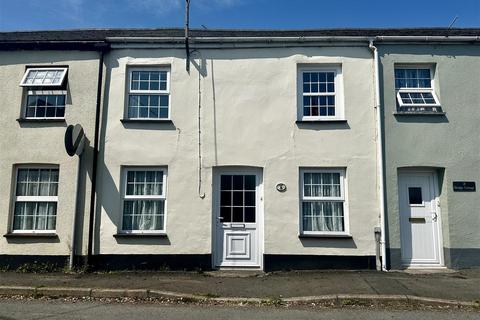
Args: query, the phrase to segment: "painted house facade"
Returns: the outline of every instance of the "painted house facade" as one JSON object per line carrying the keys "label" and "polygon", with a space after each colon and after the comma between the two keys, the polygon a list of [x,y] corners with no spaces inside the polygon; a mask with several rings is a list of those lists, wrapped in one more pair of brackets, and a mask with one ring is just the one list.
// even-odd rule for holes
{"label": "painted house facade", "polygon": [[[479,62],[475,37],[478,29],[450,29],[451,40],[443,29],[262,31],[192,30],[188,53],[181,29],[139,30],[122,29],[0,34],[3,58],[0,73],[6,84],[8,112],[2,119],[2,145],[1,172],[4,237],[0,255],[12,263],[55,256],[68,262],[74,234],[74,256],[100,268],[186,269],[249,268],[268,270],[332,268],[375,268],[377,253],[384,268],[439,266],[458,267],[479,265],[473,257],[480,242],[471,231],[480,224],[474,208],[479,199],[477,193],[452,193],[449,189],[455,179],[476,181],[475,175],[464,172],[479,170],[474,136],[459,143],[475,123],[451,105],[460,98],[461,108],[473,111],[479,99],[472,71]],[[89,140],[77,173],[78,157],[68,158],[62,144],[66,124],[81,123]],[[415,260],[419,252],[428,252],[434,232],[437,237],[438,263]],[[41,112],[60,107],[66,111],[53,119]],[[428,198],[440,199],[442,210],[425,212],[434,204]],[[457,61],[469,76],[465,79],[457,75]],[[467,84],[452,94],[451,81]],[[437,146],[448,137],[456,149]],[[424,149],[437,151],[438,157],[431,158],[427,151],[413,152]],[[457,231],[467,223],[470,229],[463,236]],[[25,121],[34,109],[34,120]],[[50,141],[47,148],[37,141]],[[82,178],[76,190],[78,171]],[[40,98],[28,97],[38,91]]]}
{"label": "painted house facade", "polygon": [[385,129],[385,157],[388,251],[391,268],[416,267],[439,267],[461,268],[480,266],[480,216],[479,211],[480,197],[475,189],[480,177],[480,139],[476,122],[480,115],[477,107],[480,101],[480,87],[478,71],[480,67],[480,47],[473,43],[459,44],[455,36],[450,43],[387,45],[379,46],[383,81],[382,99]]}
{"label": "painted house facade", "polygon": [[2,37],[0,56],[0,76],[3,86],[1,95],[5,102],[3,115],[0,120],[0,180],[2,192],[0,192],[0,223],[1,227],[0,250],[1,265],[14,267],[35,261],[63,264],[72,256],[72,247],[76,256],[86,256],[86,250],[93,164],[93,143],[85,142],[82,164],[78,158],[70,158],[65,151],[63,136],[67,125],[81,123],[88,139],[94,141],[96,99],[100,52],[92,43],[61,44],[36,43],[17,37]]}

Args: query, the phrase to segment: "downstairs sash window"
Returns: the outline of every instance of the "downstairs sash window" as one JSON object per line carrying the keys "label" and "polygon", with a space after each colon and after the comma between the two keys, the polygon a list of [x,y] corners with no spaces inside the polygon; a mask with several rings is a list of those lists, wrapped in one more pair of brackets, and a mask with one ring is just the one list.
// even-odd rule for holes
{"label": "downstairs sash window", "polygon": [[344,170],[303,170],[301,173],[301,182],[302,186],[301,195],[301,233],[306,234],[342,234],[346,233],[345,210]]}
{"label": "downstairs sash window", "polygon": [[12,232],[31,233],[54,232],[56,228],[56,222],[58,195],[58,182],[59,172],[58,167],[53,167],[33,168],[21,167],[17,169],[15,199],[14,207]]}
{"label": "downstairs sash window", "polygon": [[160,169],[152,168],[144,169],[130,169],[125,170],[125,191],[123,201],[123,208],[122,231],[128,233],[165,232],[165,205],[166,199],[165,195],[166,169]]}

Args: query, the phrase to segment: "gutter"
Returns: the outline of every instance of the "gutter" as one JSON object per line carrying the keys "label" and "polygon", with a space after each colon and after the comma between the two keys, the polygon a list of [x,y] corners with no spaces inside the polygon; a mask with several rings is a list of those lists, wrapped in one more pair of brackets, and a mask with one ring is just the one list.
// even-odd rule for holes
{"label": "gutter", "polygon": [[[384,41],[407,42],[429,42],[433,41],[442,42],[480,42],[480,36],[375,36],[371,37],[361,36],[298,36],[294,37],[189,37],[192,43],[275,43],[294,42],[298,43],[311,42],[368,42],[373,39],[378,42]],[[174,43],[185,43],[185,39],[181,37],[106,37],[106,42],[117,43]]]}
{"label": "gutter", "polygon": [[375,98],[376,120],[377,140],[376,138],[377,146],[377,165],[379,184],[379,191],[380,193],[379,198],[380,220],[381,236],[380,240],[381,250],[381,267],[382,271],[387,271],[386,264],[386,238],[385,231],[386,233],[385,216],[385,188],[384,183],[385,179],[384,164],[383,135],[382,129],[381,112],[380,90],[379,67],[378,49],[374,45],[374,40],[370,38],[369,47],[373,54],[375,90]]}
{"label": "gutter", "polygon": [[17,50],[69,50],[92,51],[97,51],[107,46],[106,42],[102,40],[100,41],[50,41],[46,40],[38,41],[25,41],[22,40],[18,41],[0,41],[0,50],[8,50],[12,51]]}

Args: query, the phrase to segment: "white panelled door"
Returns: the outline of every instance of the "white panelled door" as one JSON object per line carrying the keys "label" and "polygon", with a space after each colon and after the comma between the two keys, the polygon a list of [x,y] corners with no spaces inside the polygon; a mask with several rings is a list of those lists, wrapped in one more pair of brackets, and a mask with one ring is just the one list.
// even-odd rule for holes
{"label": "white panelled door", "polygon": [[443,262],[443,253],[440,238],[440,230],[439,211],[437,207],[437,197],[436,178],[433,172],[406,172],[399,174],[399,204],[402,264],[408,267],[429,267],[442,266]]}
{"label": "white panelled door", "polygon": [[261,226],[262,176],[261,170],[249,169],[243,169],[234,170],[218,169],[214,177],[214,208],[215,230],[214,261],[215,267],[252,267],[261,268]]}

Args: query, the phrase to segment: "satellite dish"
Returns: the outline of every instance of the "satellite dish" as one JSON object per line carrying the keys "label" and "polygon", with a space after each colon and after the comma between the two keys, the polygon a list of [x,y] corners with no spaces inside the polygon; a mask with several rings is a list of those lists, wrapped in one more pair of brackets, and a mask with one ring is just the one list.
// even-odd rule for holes
{"label": "satellite dish", "polygon": [[69,125],[66,130],[65,135],[65,140],[64,138],[66,152],[69,156],[73,156],[76,154],[80,156],[83,150],[84,140],[85,140],[85,136],[83,128],[79,123],[75,125]]}

